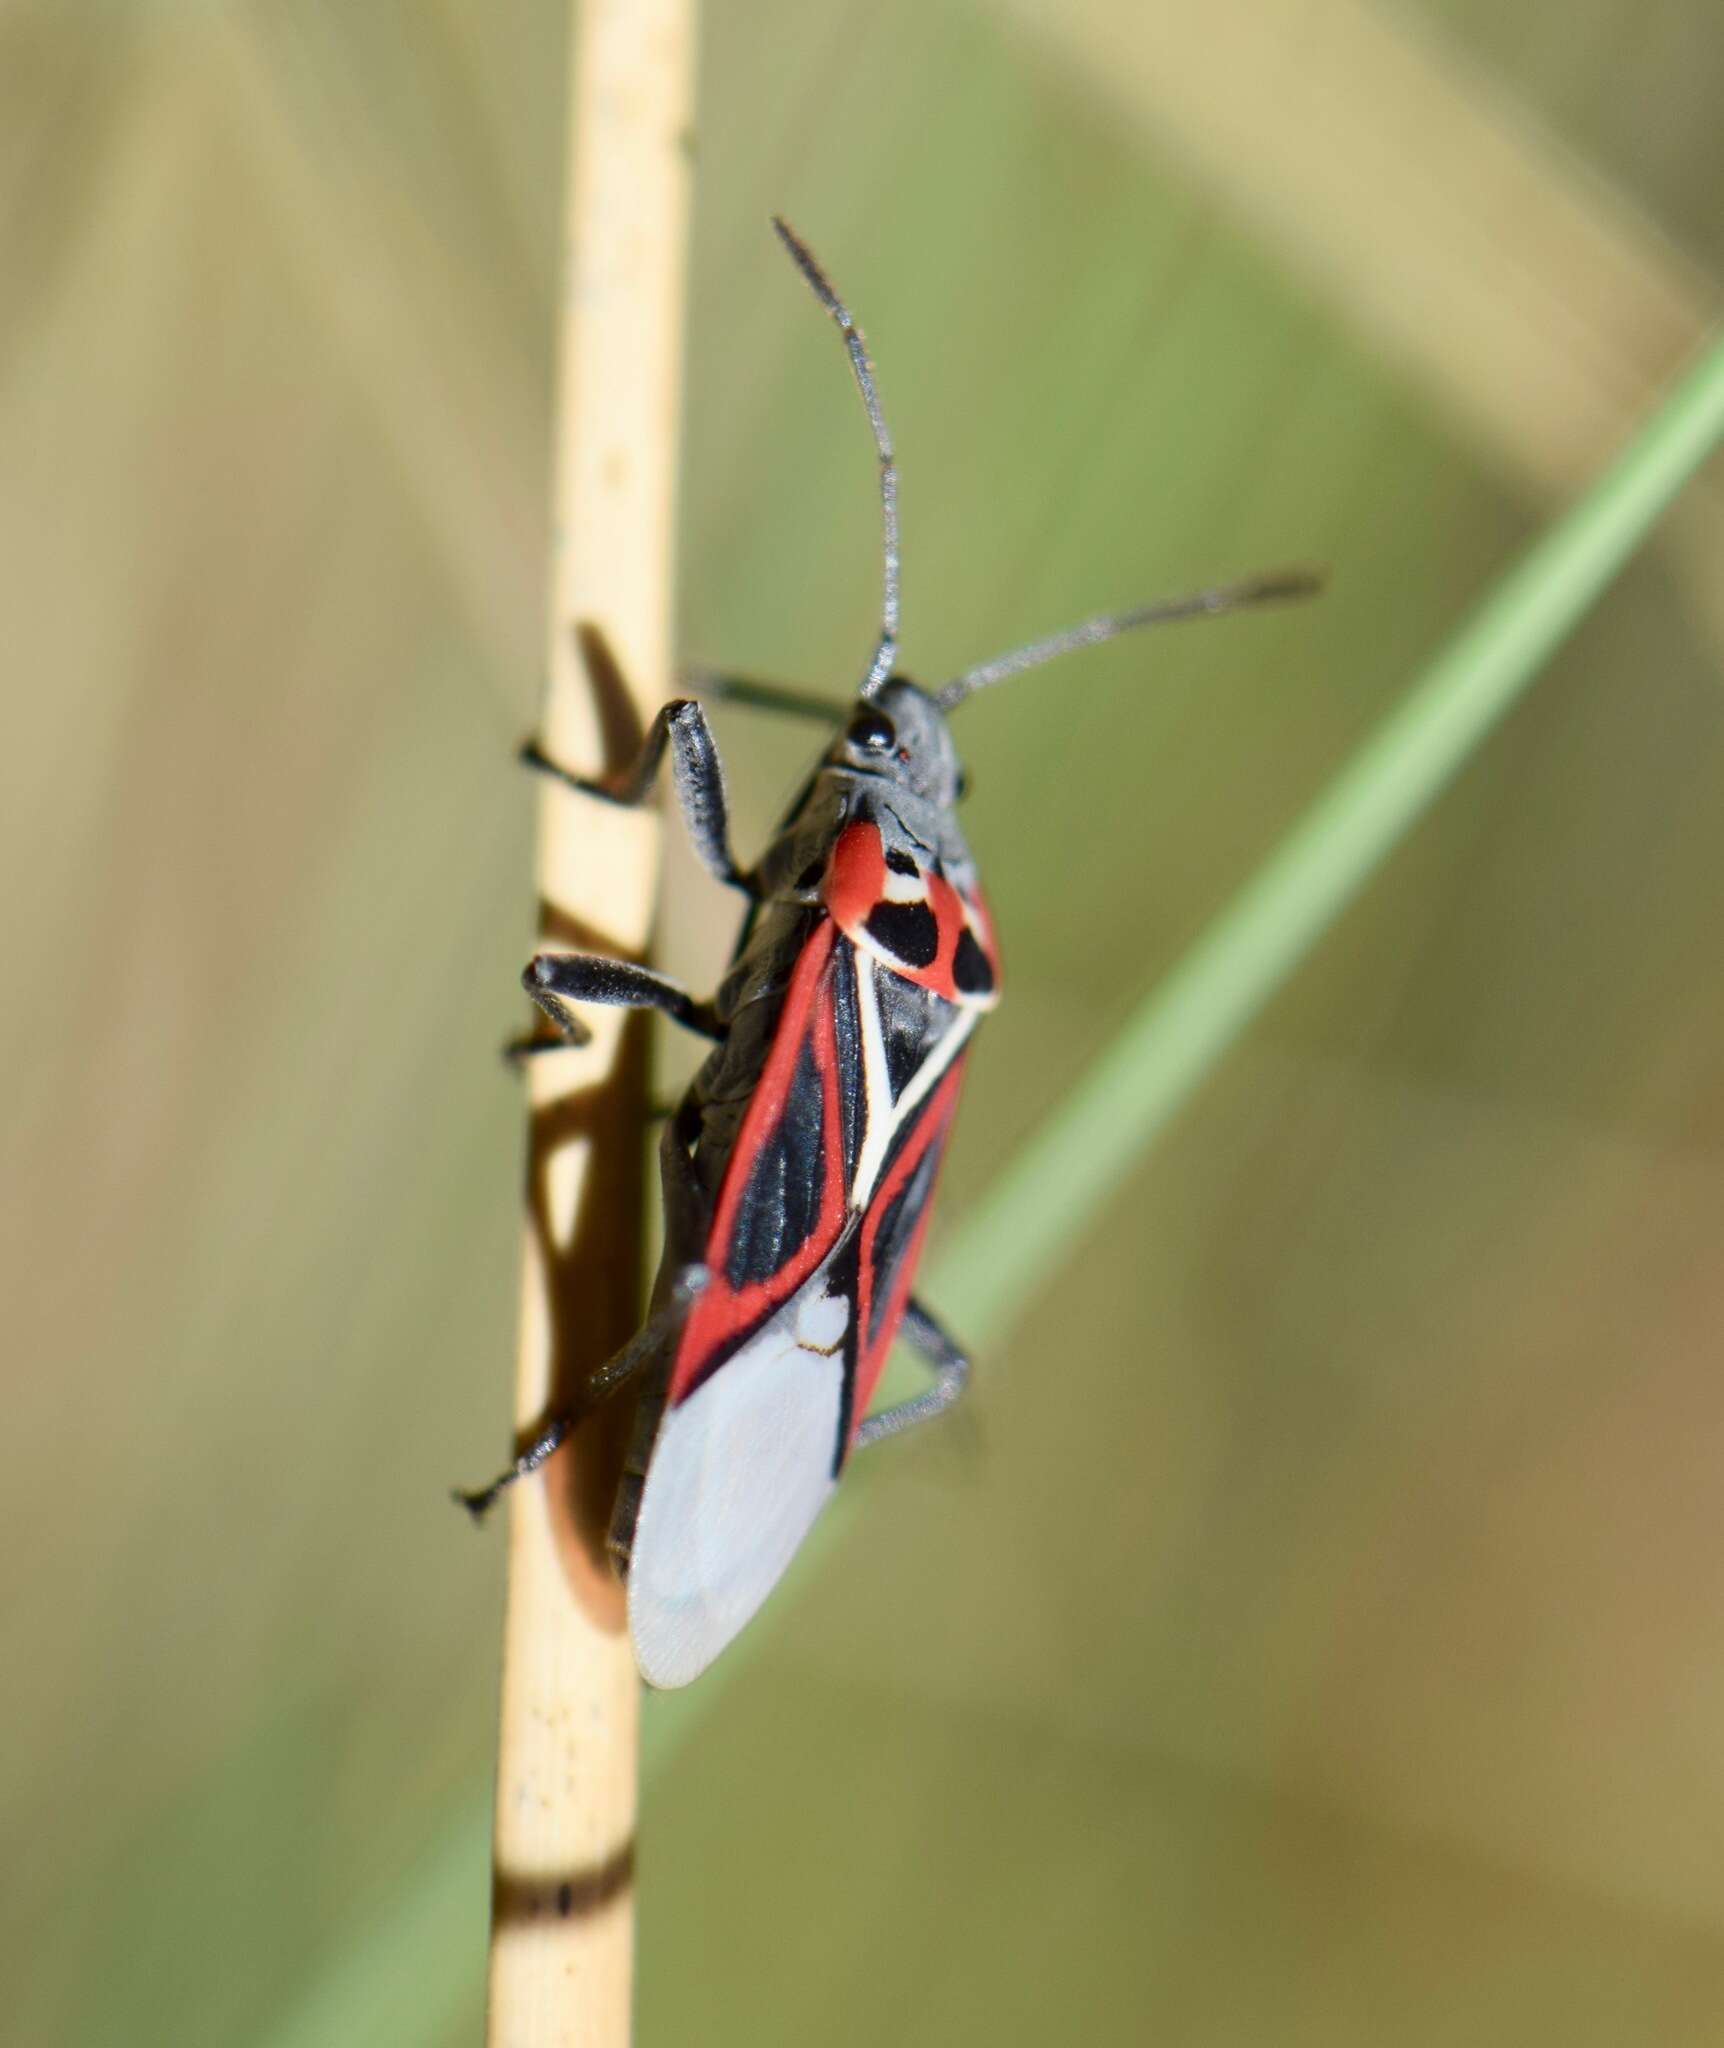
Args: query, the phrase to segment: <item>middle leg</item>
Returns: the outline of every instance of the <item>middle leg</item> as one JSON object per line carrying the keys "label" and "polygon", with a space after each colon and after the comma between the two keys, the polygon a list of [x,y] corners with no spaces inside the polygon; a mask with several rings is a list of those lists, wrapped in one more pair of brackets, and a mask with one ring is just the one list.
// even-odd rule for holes
{"label": "middle leg", "polygon": [[525,1040],[509,1047],[510,1056],[530,1055],[536,1051],[558,1049],[559,1044],[579,1046],[590,1042],[592,1032],[567,1005],[581,1003],[655,1009],[692,1032],[715,1040],[724,1037],[724,1030],[711,1003],[699,1001],[678,983],[636,964],[595,955],[539,954],[523,970],[523,987],[561,1033],[561,1040]]}

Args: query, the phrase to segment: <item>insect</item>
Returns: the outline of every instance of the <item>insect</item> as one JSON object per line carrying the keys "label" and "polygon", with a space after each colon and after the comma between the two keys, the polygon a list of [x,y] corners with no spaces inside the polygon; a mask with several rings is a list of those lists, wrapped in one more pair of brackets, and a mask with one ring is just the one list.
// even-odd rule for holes
{"label": "insect", "polygon": [[[701,704],[684,698],[661,708],[632,767],[606,782],[581,779],[528,746],[527,763],[586,796],[628,806],[649,801],[666,754],[691,841],[709,872],[750,899],[730,968],[710,1002],[641,965],[583,954],[539,953],[523,984],[560,1034],[529,1051],[588,1039],[574,1006],[593,1003],[654,1008],[715,1044],[662,1133],[665,1251],[644,1327],[588,1384],[586,1407],[629,1382],[639,1385],[638,1418],[608,1533],[641,1674],[656,1687],[680,1686],[698,1676],[758,1610],[822,1510],[853,1453],[944,1411],[963,1391],[970,1361],[912,1287],[971,1037],[1001,993],[994,930],[955,810],[964,783],[947,716],[977,691],[1058,656],[1144,625],[1307,594],[1317,579],[1299,570],[1094,618],[980,664],[929,691],[897,672],[899,565],[896,461],[861,333],[814,257],[782,220],[772,225],[842,338],[877,449],[884,541],[881,627],[851,708],[755,866],[745,868],[732,851],[720,761]],[[707,677],[712,694],[832,724],[831,701],[743,678]],[[868,1410],[895,1339],[904,1338],[932,1370],[929,1390],[877,1413]],[[459,1497],[478,1515],[561,1444],[577,1417],[557,1415],[491,1486]]]}

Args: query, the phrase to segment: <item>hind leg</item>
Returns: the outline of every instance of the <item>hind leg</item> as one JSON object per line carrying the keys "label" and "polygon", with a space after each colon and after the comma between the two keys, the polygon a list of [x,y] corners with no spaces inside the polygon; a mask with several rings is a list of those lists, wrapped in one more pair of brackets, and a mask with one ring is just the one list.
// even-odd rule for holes
{"label": "hind leg", "polygon": [[537,1470],[568,1438],[581,1417],[635,1378],[674,1332],[691,1303],[706,1286],[706,1268],[692,1264],[681,1269],[663,1307],[650,1316],[633,1338],[587,1381],[581,1409],[553,1414],[504,1471],[483,1487],[470,1491],[454,1489],[451,1494],[479,1523],[505,1489]]}
{"label": "hind leg", "polygon": [[935,1371],[935,1385],[925,1393],[876,1413],[863,1421],[855,1438],[858,1448],[900,1433],[944,1412],[962,1395],[970,1373],[970,1359],[924,1306],[913,1297],[907,1305],[900,1328],[903,1337]]}

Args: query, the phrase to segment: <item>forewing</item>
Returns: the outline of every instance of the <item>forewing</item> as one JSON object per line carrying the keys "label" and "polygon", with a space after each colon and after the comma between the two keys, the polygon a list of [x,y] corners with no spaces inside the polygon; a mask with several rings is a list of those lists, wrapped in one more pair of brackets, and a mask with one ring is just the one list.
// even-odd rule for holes
{"label": "forewing", "polygon": [[854,956],[824,920],[811,933],[792,974],[769,1052],[721,1179],[713,1221],[703,1255],[710,1276],[682,1334],[668,1392],[673,1407],[715,1372],[800,1289],[835,1246],[845,1225],[858,1144],[855,1071],[857,1067]]}
{"label": "forewing", "polygon": [[858,1247],[856,1360],[847,1423],[846,1445],[852,1442],[877,1388],[912,1287],[961,1083],[961,1062],[954,1063],[903,1134],[862,1216]]}
{"label": "forewing", "polygon": [[628,1564],[630,1628],[642,1676],[661,1688],[687,1684],[733,1639],[777,1583],[829,1497],[903,1313],[955,1104],[964,1045],[981,1010],[946,1003],[861,951],[826,920],[811,933],[791,978],[770,1049],[723,1177],[705,1254],[709,1277],[684,1326],[644,1481]]}

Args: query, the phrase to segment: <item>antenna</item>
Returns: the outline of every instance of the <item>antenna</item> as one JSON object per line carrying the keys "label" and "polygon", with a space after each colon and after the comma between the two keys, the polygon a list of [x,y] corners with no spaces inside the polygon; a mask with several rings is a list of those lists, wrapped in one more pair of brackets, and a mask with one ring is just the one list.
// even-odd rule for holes
{"label": "antenna", "polygon": [[880,636],[858,695],[871,699],[890,672],[896,655],[899,624],[899,536],[897,506],[897,467],[862,334],[810,250],[781,217],[773,216],[771,225],[819,302],[839,327],[869,419],[878,457],[883,526],[884,577]]}
{"label": "antenna", "polygon": [[1066,653],[1114,638],[1147,625],[1221,613],[1315,595],[1323,587],[1324,572],[1303,567],[1263,574],[1229,585],[1217,586],[1121,612],[1097,615],[1061,632],[1021,646],[965,670],[933,693],[937,704],[947,711],[978,691]]}

